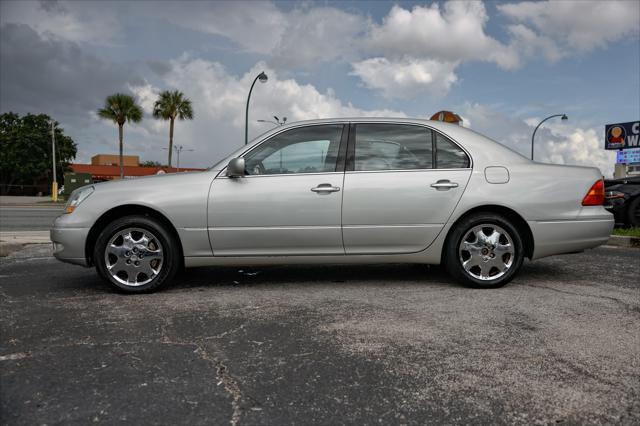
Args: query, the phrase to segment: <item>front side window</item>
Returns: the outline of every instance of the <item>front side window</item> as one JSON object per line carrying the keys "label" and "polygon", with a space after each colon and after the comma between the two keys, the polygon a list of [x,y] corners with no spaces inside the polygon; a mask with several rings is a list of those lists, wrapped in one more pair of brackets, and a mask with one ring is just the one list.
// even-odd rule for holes
{"label": "front side window", "polygon": [[433,155],[432,134],[430,130],[420,126],[393,124],[357,124],[355,135],[355,148],[354,167],[356,171],[395,170],[428,169],[432,168]]}
{"label": "front side window", "polygon": [[332,172],[336,170],[337,161],[343,125],[325,125],[311,126],[289,130],[275,136],[260,145],[245,156],[246,172],[249,175],[290,174]]}
{"label": "front side window", "polygon": [[449,169],[466,168],[470,167],[470,162],[466,153],[449,139],[440,134],[436,134],[436,160],[437,168],[442,169]]}

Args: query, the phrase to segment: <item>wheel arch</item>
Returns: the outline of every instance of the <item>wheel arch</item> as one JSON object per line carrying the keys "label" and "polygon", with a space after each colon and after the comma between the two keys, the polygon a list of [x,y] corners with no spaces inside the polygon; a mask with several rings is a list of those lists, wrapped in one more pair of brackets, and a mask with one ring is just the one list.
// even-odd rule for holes
{"label": "wheel arch", "polygon": [[101,215],[92,226],[89,231],[85,244],[85,257],[89,266],[93,266],[93,250],[99,234],[106,225],[119,218],[132,215],[137,215],[150,217],[155,219],[162,223],[171,234],[175,237],[178,242],[178,248],[180,252],[180,257],[182,264],[184,261],[184,253],[181,240],[176,228],[168,218],[160,212],[150,207],[137,204],[126,204],[112,208]]}
{"label": "wheel arch", "polygon": [[522,216],[514,210],[505,206],[489,204],[475,207],[467,211],[456,219],[449,229],[443,247],[443,253],[447,246],[454,230],[459,223],[471,215],[479,213],[496,213],[504,216],[511,221],[516,228],[523,240],[523,244],[525,249],[525,257],[531,259],[534,252],[535,241],[530,226]]}

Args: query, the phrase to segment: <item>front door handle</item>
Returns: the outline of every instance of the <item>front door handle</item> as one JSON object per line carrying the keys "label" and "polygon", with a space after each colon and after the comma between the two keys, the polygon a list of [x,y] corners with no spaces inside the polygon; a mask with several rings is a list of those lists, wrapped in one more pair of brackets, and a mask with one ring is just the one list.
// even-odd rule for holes
{"label": "front door handle", "polygon": [[438,180],[437,182],[430,185],[433,188],[435,188],[440,191],[458,187],[458,184],[445,179],[446,180]]}
{"label": "front door handle", "polygon": [[310,189],[313,192],[319,193],[330,192],[336,192],[340,191],[340,187],[335,187],[328,183],[324,183]]}

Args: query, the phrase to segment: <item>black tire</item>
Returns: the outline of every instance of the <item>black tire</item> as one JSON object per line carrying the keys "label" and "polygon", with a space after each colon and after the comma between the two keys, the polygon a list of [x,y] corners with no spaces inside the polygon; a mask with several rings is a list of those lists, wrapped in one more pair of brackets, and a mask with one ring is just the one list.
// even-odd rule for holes
{"label": "black tire", "polygon": [[640,227],[640,194],[631,201],[627,209],[627,223],[629,227]]}
{"label": "black tire", "polygon": [[[487,213],[478,213],[466,217],[451,230],[445,246],[444,255],[444,265],[451,276],[463,284],[475,288],[497,288],[503,286],[512,280],[522,265],[525,251],[522,238],[516,228],[509,219],[499,214]],[[507,234],[507,238],[511,240],[510,246],[513,253],[495,254],[490,247],[486,255],[510,260],[510,263],[503,260],[503,263],[511,265],[500,276],[497,268],[493,269],[489,266],[497,278],[493,278],[488,274],[486,279],[478,279],[472,274],[483,275],[478,269],[466,270],[463,266],[461,258],[471,253],[467,251],[459,251],[464,238],[470,236],[471,230],[485,224],[499,227]],[[484,256],[484,252],[476,252],[476,255]]]}
{"label": "black tire", "polygon": [[[134,215],[116,219],[105,227],[98,237],[94,249],[93,258],[98,274],[106,281],[120,291],[128,293],[141,293],[154,291],[172,280],[179,270],[182,263],[180,256],[179,243],[172,233],[167,230],[165,224],[151,217]],[[107,245],[121,233],[127,233],[130,229],[130,234],[138,238],[135,234],[154,237],[148,245],[154,249],[161,249],[162,257],[153,272],[158,274],[152,277],[145,275],[145,271],[135,272],[137,282],[140,277],[141,284],[135,284],[129,285],[120,281],[129,281],[121,276],[113,277],[107,266],[107,262],[111,262],[115,255],[106,255]],[[141,257],[136,259],[141,263],[150,261]],[[134,253],[127,251],[127,257]],[[128,257],[126,261],[130,263],[132,258]],[[125,267],[129,269],[133,266],[129,264]],[[124,276],[128,277],[128,273],[124,272]],[[148,258],[155,257],[151,254]]]}

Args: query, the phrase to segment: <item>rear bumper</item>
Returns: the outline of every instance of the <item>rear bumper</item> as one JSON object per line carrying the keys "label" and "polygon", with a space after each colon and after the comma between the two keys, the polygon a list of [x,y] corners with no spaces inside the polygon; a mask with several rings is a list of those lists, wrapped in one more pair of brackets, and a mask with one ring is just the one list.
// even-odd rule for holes
{"label": "rear bumper", "polygon": [[88,228],[73,228],[55,227],[50,230],[50,238],[53,243],[53,256],[64,262],[85,266],[89,266],[85,254],[85,246],[86,240],[89,230]]}
{"label": "rear bumper", "polygon": [[533,221],[529,222],[534,239],[534,251],[532,259],[537,259],[551,255],[575,252],[597,247],[607,242],[614,226],[614,217],[603,209],[597,214],[581,214],[577,220],[546,221]]}

